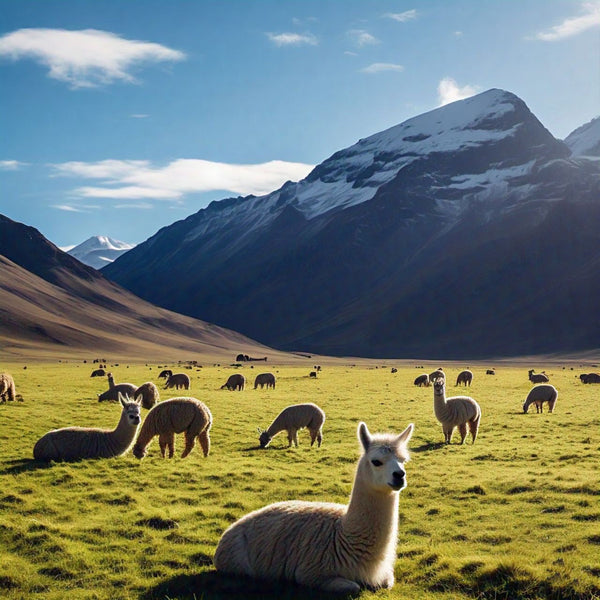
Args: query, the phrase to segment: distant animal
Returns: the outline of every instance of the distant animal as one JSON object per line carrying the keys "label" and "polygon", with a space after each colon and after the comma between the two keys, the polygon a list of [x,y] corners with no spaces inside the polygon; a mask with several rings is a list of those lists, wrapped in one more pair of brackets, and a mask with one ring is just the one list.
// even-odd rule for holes
{"label": "distant animal", "polygon": [[162,402],[154,406],[149,412],[144,422],[132,451],[135,458],[142,459],[147,453],[147,447],[154,436],[159,435],[159,446],[163,459],[168,448],[168,457],[172,458],[174,454],[175,434],[184,433],[185,439],[185,447],[181,458],[185,458],[194,448],[196,437],[200,443],[204,456],[208,456],[210,449],[210,441],[209,432],[212,425],[212,414],[204,403],[194,398],[188,397],[177,397]]}
{"label": "distant animal", "polygon": [[236,373],[229,376],[229,377],[225,384],[221,386],[221,389],[227,389],[231,391],[239,390],[237,391],[243,391],[245,386],[246,380],[245,376],[240,373]]}
{"label": "distant animal", "polygon": [[158,378],[163,378],[167,379],[173,374],[172,370],[166,369],[164,370],[162,370],[158,376]]}
{"label": "distant animal", "polygon": [[172,374],[168,376],[164,389],[168,389],[173,388],[177,389],[182,388],[186,390],[190,390],[190,378],[187,374],[183,373],[178,373],[176,374]]}
{"label": "distant animal", "polygon": [[230,526],[221,537],[214,556],[214,565],[218,571],[226,574],[272,580],[286,580],[319,589],[329,594],[343,595],[356,594],[363,588],[374,590],[393,587],[398,531],[398,507],[399,493],[406,485],[405,463],[410,458],[407,446],[413,431],[412,423],[400,435],[388,434],[370,434],[365,423],[358,424],[358,435],[363,452],[358,462],[353,487],[348,505],[318,502],[291,501],[274,503],[246,515]]}
{"label": "distant animal", "polygon": [[7,401],[14,401],[16,396],[16,390],[14,380],[12,376],[8,373],[0,373],[0,403],[3,403]]}
{"label": "distant animal", "polygon": [[486,372],[487,375],[495,375],[495,370],[493,369],[487,369]]}
{"label": "distant animal", "polygon": [[391,373],[397,373],[398,369],[394,367],[391,368]]}
{"label": "distant animal", "polygon": [[589,373],[587,374],[581,374],[579,377],[582,383],[587,384],[595,384],[600,383],[600,374],[596,373]]}
{"label": "distant animal", "polygon": [[316,440],[319,448],[323,439],[322,432],[322,428],[326,418],[323,410],[314,403],[306,403],[289,406],[281,411],[268,428],[264,431],[259,428],[260,437],[259,438],[260,448],[266,448],[276,434],[284,430],[287,432],[288,442],[288,447],[292,447],[292,442],[297,448],[298,444],[298,431],[307,427],[311,437],[311,447]]}
{"label": "distant animal", "polygon": [[442,426],[445,439],[445,443],[450,444],[454,429],[458,427],[461,437],[461,444],[464,444],[467,433],[467,425],[469,429],[472,437],[472,444],[476,440],[481,418],[481,410],[479,404],[472,398],[465,396],[459,396],[448,398],[445,395],[445,379],[441,378],[437,378],[433,383],[434,389],[434,412],[437,419]]}
{"label": "distant animal", "polygon": [[96,428],[68,427],[49,431],[36,442],[33,451],[34,458],[39,460],[54,461],[74,461],[82,459],[109,458],[123,455],[128,451],[133,442],[141,421],[140,414],[140,398],[132,401],[118,393],[118,400],[122,407],[121,417],[114,431]]}
{"label": "distant animal", "polygon": [[535,404],[537,413],[543,413],[543,403],[546,402],[548,403],[549,412],[552,413],[554,409],[558,396],[558,393],[555,387],[549,384],[541,384],[533,387],[530,391],[523,405],[523,412],[527,413],[530,405]]}
{"label": "distant animal", "polygon": [[429,375],[425,373],[418,376],[414,381],[414,385],[420,387],[424,387],[422,386],[428,387],[430,384]]}
{"label": "distant animal", "polygon": [[127,397],[133,398],[138,386],[130,383],[125,383],[115,384],[113,375],[109,372],[107,376],[109,386],[108,390],[98,395],[98,401],[111,401],[118,402],[119,393]]}
{"label": "distant animal", "polygon": [[312,371],[309,373],[309,377],[311,378],[315,378],[317,377],[317,373],[316,371]]}
{"label": "distant animal", "polygon": [[435,379],[442,378],[446,379],[445,378],[445,374],[442,367],[441,369],[441,367],[429,374],[429,380],[432,384],[433,383]]}
{"label": "distant animal", "polygon": [[262,389],[264,385],[268,388],[275,388],[276,380],[274,373],[261,373],[256,376],[254,384],[254,388],[255,390],[259,385]]}
{"label": "distant animal", "polygon": [[534,373],[534,369],[532,369],[528,371],[529,380],[533,383],[545,383],[549,382],[549,377],[544,373]]}
{"label": "distant animal", "polygon": [[146,382],[138,387],[134,395],[135,398],[141,397],[141,404],[142,408],[149,410],[156,404],[160,401],[160,396],[159,391],[156,385],[152,382]]}
{"label": "distant animal", "polygon": [[255,358],[248,356],[250,355],[244,354],[238,354],[236,357],[236,362],[261,361],[267,361],[267,357]]}
{"label": "distant animal", "polygon": [[90,377],[102,377],[106,375],[106,371],[103,369],[96,369],[91,373]]}
{"label": "distant animal", "polygon": [[473,373],[469,370],[464,370],[459,373],[457,377],[456,386],[463,384],[466,386],[470,386],[472,382],[473,377]]}

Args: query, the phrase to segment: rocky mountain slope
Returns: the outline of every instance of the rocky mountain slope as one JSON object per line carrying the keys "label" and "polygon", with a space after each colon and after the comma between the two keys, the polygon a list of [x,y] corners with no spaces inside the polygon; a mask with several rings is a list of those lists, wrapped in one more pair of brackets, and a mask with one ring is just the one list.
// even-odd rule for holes
{"label": "rocky mountain slope", "polygon": [[0,214],[0,354],[4,360],[17,357],[96,357],[100,356],[166,360],[232,360],[239,351],[273,355],[272,351],[240,334],[153,306],[108,280],[95,270],[84,265],[52,244],[35,229],[13,221]]}
{"label": "rocky mountain slope", "polygon": [[68,250],[68,254],[76,258],[81,262],[96,269],[100,269],[110,263],[136,245],[112,239],[106,236],[93,236],[80,244]]}
{"label": "rocky mountain slope", "polygon": [[[205,209],[167,227],[102,270],[110,278],[156,304],[235,329],[272,346],[339,355],[470,358],[579,350],[598,347],[600,323],[595,306],[600,288],[596,274],[599,259],[600,166],[597,160],[573,155],[568,145],[552,136],[516,95],[495,89],[429,112],[362,140],[321,163],[303,180],[261,197],[239,197],[212,203]],[[170,282],[168,286],[152,285],[157,281]]]}

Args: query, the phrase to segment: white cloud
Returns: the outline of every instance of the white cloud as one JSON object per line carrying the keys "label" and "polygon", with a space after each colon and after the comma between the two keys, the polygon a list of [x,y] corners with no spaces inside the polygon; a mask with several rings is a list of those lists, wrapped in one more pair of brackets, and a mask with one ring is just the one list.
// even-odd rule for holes
{"label": "white cloud", "polygon": [[385,13],[384,17],[400,22],[405,22],[416,18],[418,14],[415,8],[411,10],[405,11],[401,13]]}
{"label": "white cloud", "polygon": [[438,85],[438,96],[439,106],[442,106],[446,104],[472,96],[478,92],[478,87],[476,86],[467,85],[460,87],[454,79],[448,77],[441,80]]}
{"label": "white cloud", "polygon": [[318,45],[318,39],[311,33],[300,34],[296,33],[285,32],[280,34],[268,33],[266,34],[270,41],[274,43],[277,46],[283,46],[314,45]]}
{"label": "white cloud", "polygon": [[404,66],[399,64],[389,63],[374,63],[360,70],[364,73],[373,74],[383,72],[400,72],[404,70]]}
{"label": "white cloud", "polygon": [[227,191],[242,195],[261,195],[273,191],[289,180],[300,180],[312,170],[313,165],[280,161],[272,161],[260,164],[243,165],[220,163],[197,159],[178,159],[165,166],[154,166],[148,161],[131,161],[107,160],[94,163],[72,162],[53,165],[57,175],[99,180],[99,185],[81,187],[73,191],[78,197],[138,200],[144,199],[165,200],[179,200],[186,194],[213,191]]}
{"label": "white cloud", "polygon": [[582,5],[583,14],[577,17],[567,18],[561,23],[545,31],[537,33],[533,38],[542,41],[559,41],[569,37],[577,35],[593,27],[600,27],[600,2],[587,2]]}
{"label": "white cloud", "polygon": [[357,46],[362,47],[368,45],[375,45],[381,43],[378,39],[366,31],[364,30],[351,30],[347,32],[347,34]]}
{"label": "white cloud", "polygon": [[130,117],[136,119],[144,119],[149,117],[149,115],[147,114],[138,113],[134,114],[131,114]]}
{"label": "white cloud", "polygon": [[74,31],[58,29],[21,29],[0,37],[0,56],[14,60],[30,58],[49,68],[49,77],[68,83],[73,88],[88,88],[112,83],[118,81],[132,83],[136,81],[131,71],[142,63],[183,60],[186,54],[159,44],[121,38],[113,33],[91,29]]}
{"label": "white cloud", "polygon": [[15,171],[21,169],[29,164],[22,162],[15,160],[0,160],[0,170]]}
{"label": "white cloud", "polygon": [[55,208],[62,211],[71,212],[76,212],[80,213],[81,212],[86,212],[86,211],[71,205],[52,205],[52,208]]}

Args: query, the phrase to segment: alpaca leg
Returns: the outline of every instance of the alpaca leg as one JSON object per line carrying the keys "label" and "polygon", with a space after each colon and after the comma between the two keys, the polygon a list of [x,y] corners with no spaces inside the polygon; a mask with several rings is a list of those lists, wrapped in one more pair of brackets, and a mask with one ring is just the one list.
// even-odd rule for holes
{"label": "alpaca leg", "polygon": [[469,421],[469,427],[472,437],[472,443],[475,443],[477,436],[480,419],[475,419],[477,420],[473,420]]}
{"label": "alpaca leg", "polygon": [[317,438],[318,447],[320,447],[322,442],[323,437],[322,434],[321,430],[319,430],[317,434]]}
{"label": "alpaca leg", "polygon": [[293,438],[295,446],[298,447],[299,443],[298,436],[298,430],[296,430],[295,429]]}
{"label": "alpaca leg", "polygon": [[185,446],[184,450],[182,454],[182,458],[184,458],[191,452],[195,445],[195,435],[189,433],[189,431],[185,431]]}
{"label": "alpaca leg", "polygon": [[287,434],[288,438],[288,448],[292,446],[294,438],[294,433],[292,430],[288,430]]}
{"label": "alpaca leg", "polygon": [[170,433],[168,437],[168,448],[169,450],[168,457],[173,459],[175,447],[175,435],[174,433]]}
{"label": "alpaca leg", "polygon": [[198,439],[205,457],[208,456],[210,449],[210,440],[208,431],[205,430],[199,434]]}
{"label": "alpaca leg", "polygon": [[336,577],[323,582],[320,586],[322,590],[330,593],[343,595],[356,594],[360,592],[360,586],[355,582],[351,580],[340,577]]}
{"label": "alpaca leg", "polygon": [[445,442],[446,444],[450,444],[453,433],[454,427],[446,427],[443,429],[445,437]]}
{"label": "alpaca leg", "polygon": [[165,458],[166,450],[168,443],[168,435],[162,434],[160,435],[159,436],[159,445],[162,457]]}
{"label": "alpaca leg", "polygon": [[461,444],[465,444],[464,443],[467,433],[467,424],[465,423],[461,423],[458,427],[461,437]]}

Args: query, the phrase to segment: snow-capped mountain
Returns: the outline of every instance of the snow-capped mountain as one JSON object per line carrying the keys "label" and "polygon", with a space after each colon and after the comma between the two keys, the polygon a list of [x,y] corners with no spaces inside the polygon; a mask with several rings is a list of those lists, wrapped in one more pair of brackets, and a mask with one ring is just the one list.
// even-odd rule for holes
{"label": "snow-capped mountain", "polygon": [[[600,288],[593,268],[598,259],[600,163],[573,156],[567,144],[554,138],[516,95],[495,88],[468,99],[449,104],[364,139],[324,160],[302,182],[289,182],[272,194],[225,199],[165,228],[103,270],[107,276],[154,303],[232,328],[277,347],[326,353],[377,356],[466,357],[558,351],[597,343],[600,323],[590,300]],[[152,285],[157,280],[172,282],[167,286]]]}
{"label": "snow-capped mountain", "polygon": [[135,247],[135,245],[116,240],[106,236],[93,236],[80,244],[68,250],[68,254],[76,258],[81,262],[96,269],[100,269],[113,261],[126,252]]}
{"label": "snow-capped mountain", "polygon": [[569,135],[565,140],[565,142],[574,156],[600,156],[600,117],[597,117],[588,123],[578,128]]}

